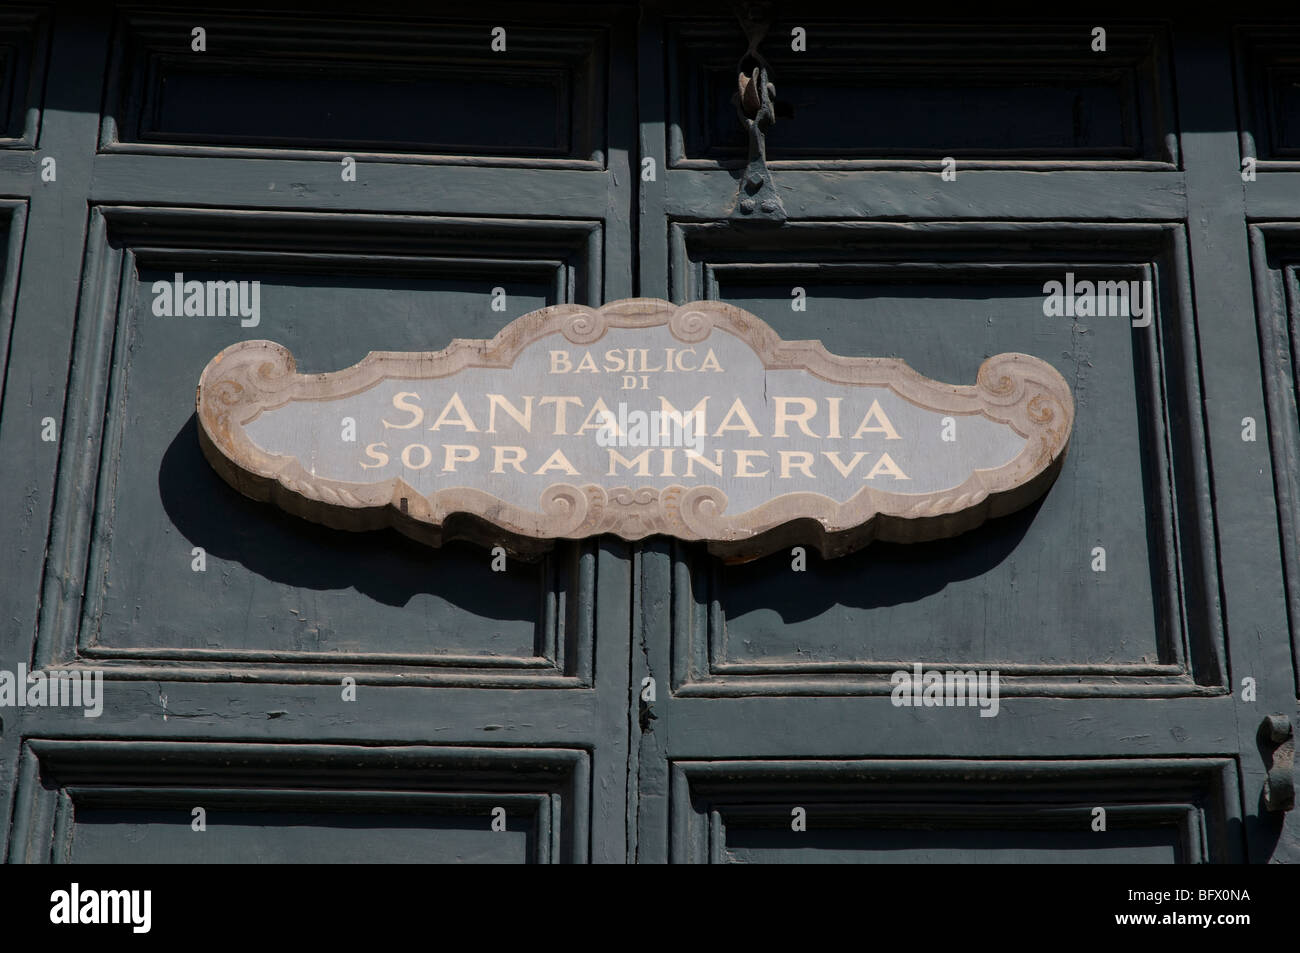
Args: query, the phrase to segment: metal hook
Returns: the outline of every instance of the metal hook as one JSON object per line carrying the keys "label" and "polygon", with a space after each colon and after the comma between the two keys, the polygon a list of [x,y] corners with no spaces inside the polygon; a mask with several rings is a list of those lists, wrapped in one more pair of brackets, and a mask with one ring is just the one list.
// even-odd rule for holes
{"label": "metal hook", "polygon": [[786,213],[766,164],[766,133],[776,122],[776,89],[771,79],[767,61],[757,50],[771,23],[767,4],[737,4],[736,14],[747,37],[747,50],[738,64],[737,92],[733,98],[739,118],[747,133],[748,143],[748,159],[740,181],[733,218],[782,222],[786,219]]}

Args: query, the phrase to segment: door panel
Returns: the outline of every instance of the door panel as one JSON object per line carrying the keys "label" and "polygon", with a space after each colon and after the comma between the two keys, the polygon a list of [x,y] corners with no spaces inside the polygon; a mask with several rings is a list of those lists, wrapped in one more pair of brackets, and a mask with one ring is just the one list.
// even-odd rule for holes
{"label": "door panel", "polygon": [[[820,339],[833,354],[900,358],[929,378],[970,385],[987,356],[1014,350],[1048,360],[1072,386],[1076,423],[1062,472],[1040,502],[953,539],[909,546],[877,544],[834,561],[784,552],[738,566],[717,562],[701,547],[649,542],[639,548],[634,579],[638,642],[632,677],[671,685],[636,725],[637,859],[685,862],[891,862],[1060,860],[1202,863],[1294,853],[1294,820],[1257,809],[1262,773],[1253,735],[1265,710],[1295,711],[1295,687],[1278,679],[1276,640],[1229,639],[1236,619],[1283,629],[1272,537],[1261,525],[1274,502],[1257,447],[1242,439],[1246,418],[1262,412],[1260,376],[1241,346],[1256,334],[1242,307],[1245,224],[1239,165],[1222,155],[1237,136],[1228,27],[1117,26],[1115,57],[1088,56],[1081,29],[1022,23],[979,29],[938,22],[919,29],[818,18],[817,4],[769,24],[762,45],[777,91],[777,120],[766,139],[766,161],[787,216],[781,223],[737,220],[737,179],[746,160],[744,129],[724,104],[734,79],[736,24],[671,3],[641,27],[669,49],[665,66],[642,57],[641,85],[670,84],[667,104],[641,98],[646,148],[669,165],[664,183],[642,187],[643,293],[729,301],[758,315],[786,339]],[[926,670],[999,672],[1000,712],[894,705],[892,673]],[[1076,280],[1151,282],[1153,321],[1046,313],[1046,282]],[[815,55],[790,49],[793,27],[804,27]],[[1008,55],[1018,64],[1016,90],[998,72]],[[943,97],[960,88],[960,111]]]}
{"label": "door panel", "polygon": [[[673,858],[680,861],[726,863],[1156,863],[1224,861],[1237,856],[1232,836],[1236,818],[1236,775],[1231,759],[1163,760],[1099,762],[953,761],[678,761],[673,766]],[[1108,837],[1096,837],[1091,823],[1097,806],[1106,810]],[[791,817],[801,810],[807,829],[793,830]]]}
{"label": "door panel", "polygon": [[193,17],[126,12],[119,21],[109,94],[114,109],[105,119],[104,146],[133,151],[162,151],[180,145],[227,154],[242,149],[333,151],[405,156],[417,161],[434,157],[497,158],[516,164],[556,163],[596,169],[604,165],[609,33],[599,24],[510,20],[503,51],[491,48],[496,22],[415,22],[372,17],[356,23],[298,13],[291,17],[204,16],[204,28],[213,41],[200,57],[176,40],[190,35]]}
{"label": "door panel", "polygon": [[35,148],[43,102],[43,86],[49,40],[49,17],[46,11],[11,9],[0,14],[0,148],[26,150]]}
{"label": "door panel", "polygon": [[[736,19],[683,1],[481,5],[446,20],[380,4],[361,15],[339,3],[155,10],[64,0],[0,13],[0,460],[0,494],[10,502],[0,550],[0,666],[104,673],[103,714],[65,706],[0,710],[0,816],[11,818],[2,856],[13,862],[1179,862],[1300,861],[1300,821],[1262,805],[1268,770],[1256,732],[1266,714],[1300,717],[1297,335],[1296,26],[1258,21],[1114,21],[1105,54],[1090,50],[1090,23],[895,22],[811,0],[765,34],[779,112],[765,154],[786,220],[754,223],[734,215],[748,144],[731,96],[747,40]],[[193,416],[198,373],[226,345],[265,337],[289,347],[304,373],[340,370],[375,350],[438,350],[455,338],[489,338],[519,315],[558,302],[596,304],[636,295],[734,302],[789,339],[818,339],[835,354],[899,358],[935,380],[971,385],[987,356],[1015,350],[1049,361],[1069,382],[1077,405],[1073,438],[1059,478],[1039,502],[948,541],[875,545],[835,561],[785,552],[737,566],[665,538],[566,542],[532,563],[461,543],[430,550],[392,531],[354,534],[314,525],[238,495],[202,459]],[[999,710],[894,705],[892,673],[914,667],[999,673]],[[1045,284],[1075,280],[1151,282],[1152,322],[1046,313]],[[159,314],[154,303],[180,272],[187,281],[259,282],[259,318]]]}
{"label": "door panel", "polygon": [[[521,670],[541,676],[590,672],[591,631],[580,632],[574,608],[591,594],[576,590],[582,577],[572,545],[542,563],[523,563],[507,574],[493,573],[489,560],[464,545],[432,552],[392,532],[355,535],[327,530],[248,501],[224,483],[201,456],[190,394],[210,358],[238,339],[270,338],[290,349],[303,372],[343,369],[373,350],[415,350],[479,332],[495,286],[507,287],[512,306],[529,311],[587,291],[600,262],[587,260],[589,224],[555,223],[533,229],[524,248],[521,222],[499,222],[496,243],[490,226],[438,221],[260,216],[243,226],[265,237],[247,247],[234,232],[233,213],[111,210],[92,234],[103,239],[105,286],[83,338],[84,398],[110,407],[102,437],[99,496],[88,563],[85,617],[77,642],[86,656],[170,658],[185,661],[341,660]],[[258,281],[261,313],[256,327],[234,316],[175,316],[170,302],[176,281]],[[363,255],[327,248],[363,227],[373,232]],[[358,448],[387,439],[386,434],[356,433]],[[107,376],[107,397],[96,395],[89,374]],[[206,571],[193,571],[192,548],[205,550]],[[490,242],[494,260],[479,257]]]}
{"label": "door panel", "polygon": [[[919,158],[960,155],[964,164],[1072,161],[1152,167],[1177,163],[1166,35],[1158,26],[1113,24],[1109,30],[1104,65],[1078,38],[1077,31],[1050,24],[1017,22],[962,30],[958,39],[949,28],[932,29],[820,17],[815,7],[775,20],[767,33],[774,38],[760,49],[779,78],[778,121],[769,138],[767,155],[777,168],[834,160],[838,168],[887,164],[917,166]],[[670,16],[665,23],[669,90],[669,154],[675,168],[705,168],[745,158],[746,141],[730,99],[735,90],[737,24],[723,19]],[[813,46],[801,52],[776,37],[790,37],[799,26]]]}
{"label": "door panel", "polygon": [[[50,38],[50,91],[42,102],[41,146],[58,158],[58,178],[43,181],[37,160],[0,167],[12,266],[0,288],[6,335],[27,206],[40,230],[15,315],[0,424],[0,453],[27,462],[0,472],[6,494],[24,502],[25,518],[7,524],[0,665],[104,674],[102,714],[61,706],[0,713],[0,815],[12,818],[3,855],[16,862],[175,861],[620,862],[627,856],[628,548],[616,539],[559,544],[545,559],[498,562],[485,547],[426,548],[394,532],[334,532],[239,496],[203,460],[194,423],[195,386],[206,363],[235,341],[269,338],[291,349],[302,372],[342,370],[376,350],[438,351],[455,338],[490,338],[513,318],[548,305],[630,297],[633,116],[608,107],[632,85],[630,9],[587,8],[581,17],[500,4],[453,23],[407,16],[361,17],[342,9],[240,11],[142,11],[61,2]],[[259,320],[226,313],[175,316],[160,304],[179,272],[183,281],[258,283]],[[38,52],[0,45],[7,102],[34,95],[21,77]],[[510,57],[489,48],[497,24],[507,24]],[[191,49],[193,26],[206,29],[206,51]],[[58,439],[41,442],[44,419],[54,419]],[[206,828],[193,828],[193,808],[204,808]]]}
{"label": "door panel", "polygon": [[[1287,597],[1292,619],[1300,618],[1300,585],[1296,584],[1300,566],[1300,415],[1297,411],[1296,347],[1300,340],[1299,298],[1300,284],[1300,222],[1259,222],[1252,224],[1251,232],[1257,315],[1259,321],[1271,427],[1275,448],[1274,473],[1282,499],[1279,514],[1283,553],[1287,569]],[[1300,696],[1300,629],[1291,632],[1293,685]]]}
{"label": "door panel", "polygon": [[[956,384],[973,383],[985,357],[1017,351],[1044,357],[1071,383],[1077,409],[1070,450],[1055,486],[1039,503],[957,539],[913,546],[877,545],[853,556],[822,563],[791,587],[789,555],[712,571],[697,600],[718,605],[721,629],[708,638],[717,651],[714,673],[757,673],[766,665],[791,673],[822,667],[908,661],[1000,664],[1003,674],[1133,676],[1163,678],[1174,692],[1221,681],[1222,628],[1204,594],[1217,590],[1210,513],[1187,503],[1204,477],[1199,420],[1187,408],[1200,406],[1195,357],[1184,348],[1194,338],[1184,241],[1178,228],[1105,226],[1106,250],[1092,244],[1103,226],[1039,224],[846,225],[801,223],[784,228],[779,249],[742,234],[729,243],[712,227],[678,227],[692,269],[681,298],[714,297],[746,307],[788,338],[816,337],[836,354],[902,358],[928,377]],[[1127,317],[1068,318],[1044,315],[1044,284],[1066,281],[1067,272],[1083,279],[1149,281],[1159,306],[1151,328],[1132,328]],[[804,289],[807,312],[792,309],[791,288]],[[1105,549],[1106,572],[1091,571],[1097,546]],[[939,432],[912,439],[940,441]]]}
{"label": "door panel", "polygon": [[[267,745],[153,742],[75,742],[34,739],[25,746],[26,775],[40,790],[22,792],[30,811],[16,822],[15,834],[26,847],[28,861],[143,863],[459,862],[463,863],[568,862],[583,859],[588,852],[590,758],[582,750],[437,747],[364,748],[339,745]],[[498,825],[484,823],[500,810]]]}

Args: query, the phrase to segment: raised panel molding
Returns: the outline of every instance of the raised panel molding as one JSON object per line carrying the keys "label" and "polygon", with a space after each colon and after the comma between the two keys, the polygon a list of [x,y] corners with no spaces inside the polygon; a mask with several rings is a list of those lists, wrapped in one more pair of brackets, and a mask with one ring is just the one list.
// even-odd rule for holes
{"label": "raised panel molding", "polygon": [[49,14],[45,9],[33,8],[26,10],[18,6],[0,12],[0,149],[36,149],[44,106],[44,85],[49,42]]}
{"label": "raised panel molding", "polygon": [[[858,555],[810,565],[806,582],[790,572],[789,553],[743,567],[720,566],[694,547],[675,545],[672,583],[673,687],[678,694],[699,696],[889,694],[889,673],[914,664],[999,670],[1006,695],[1139,696],[1224,693],[1225,643],[1202,421],[1198,353],[1184,230],[1177,224],[1012,223],[799,223],[789,223],[776,234],[745,234],[711,223],[674,223],[670,232],[675,298],[727,299],[767,319],[785,337],[819,337],[840,354],[853,352],[835,339],[856,325],[870,330],[872,287],[899,285],[922,301],[954,295],[996,295],[1002,287],[1025,288],[1040,301],[1042,284],[1072,271],[1091,278],[1151,280],[1157,303],[1151,328],[1132,328],[1123,316],[1086,319],[1063,340],[1044,331],[984,342],[989,351],[1022,350],[1057,364],[1076,392],[1076,432],[1061,477],[1045,498],[1043,509],[1073,506],[1070,494],[1091,494],[1117,470],[1101,462],[1108,426],[1125,435],[1138,458],[1130,461],[1136,499],[1112,496],[1100,521],[1042,544],[1075,543],[1063,570],[1041,575],[1032,595],[1015,591],[1016,570],[1001,568],[1033,525],[1038,509],[1000,520],[944,543],[869,548]],[[984,591],[1006,589],[1009,605],[1074,605],[1063,588],[1089,579],[1090,550],[1124,526],[1135,529],[1145,524],[1147,548],[1135,562],[1150,576],[1103,577],[1150,602],[1149,623],[1126,607],[1127,628],[1114,632],[1094,620],[1097,644],[1076,638],[1054,658],[1043,649],[1048,630],[1002,618],[996,632],[979,629],[988,606],[959,590],[946,592],[942,618],[907,619],[905,647],[880,647],[885,617],[863,586],[895,565],[882,605],[891,612],[910,586],[929,596],[954,582],[983,575]],[[908,344],[880,349],[878,335],[858,331],[852,347],[863,356],[900,357],[930,376],[956,380],[969,374],[932,363],[938,325],[920,324]],[[743,598],[788,591],[787,599],[753,609],[817,622],[777,637],[760,622],[738,626],[727,614],[733,585]],[[973,620],[972,649],[949,648],[942,620]],[[813,286],[865,303],[851,315],[820,309]],[[1134,403],[1091,394],[1128,378]],[[808,285],[808,311],[792,313],[790,288]],[[1020,327],[994,308],[987,321]],[[931,572],[957,572],[923,588]],[[838,615],[816,616],[820,598]],[[968,346],[962,353],[977,363],[984,355]],[[1055,320],[1040,313],[1027,326]],[[969,341],[961,324],[954,340]]]}
{"label": "raised panel molding", "polygon": [[[342,673],[373,683],[565,688],[591,685],[594,644],[595,546],[566,545],[539,564],[514,563],[510,574],[492,574],[486,549],[432,553],[395,535],[349,534],[302,525],[230,491],[201,458],[191,412],[199,370],[229,337],[278,337],[321,320],[314,313],[269,315],[257,328],[212,330],[216,318],[163,318],[151,314],[149,280],[182,271],[311,283],[349,277],[364,292],[415,287],[422,295],[407,304],[389,294],[395,316],[423,348],[446,343],[416,332],[439,314],[426,310],[427,281],[469,282],[481,299],[482,318],[460,318],[462,335],[509,319],[489,311],[490,288],[536,286],[540,304],[595,301],[599,288],[601,230],[598,223],[114,207],[94,210],[75,343],[53,534],[47,562],[36,661],[104,668],[111,677],[337,682]],[[371,335],[296,332],[308,344],[324,336],[326,350],[363,357],[387,326],[383,312],[358,316],[373,323]],[[168,590],[197,586],[189,597],[205,610],[168,613]],[[205,546],[214,564],[205,577],[188,572],[191,546]],[[184,337],[159,338],[166,321],[201,322]],[[411,609],[421,595],[449,603],[434,614]],[[259,606],[251,623],[235,605]],[[123,546],[131,556],[119,567],[112,554]],[[529,310],[538,303],[525,298],[511,307]],[[148,564],[148,583],[133,579]],[[254,641],[230,646],[229,637]]]}
{"label": "raised panel molding", "polygon": [[1284,575],[1289,618],[1293,683],[1300,698],[1300,408],[1300,379],[1297,362],[1300,357],[1300,221],[1254,223],[1249,227],[1255,300],[1268,421],[1256,421],[1257,439],[1265,439],[1264,426],[1271,446],[1273,476],[1278,496],[1278,524],[1285,571]]}
{"label": "raised panel molding", "polygon": [[[948,850],[971,850],[973,839],[997,861],[1064,859],[1109,862],[1130,851],[1129,858],[1148,862],[1162,858],[1181,863],[1242,862],[1236,764],[1231,758],[1181,759],[1003,760],[788,760],[676,761],[671,764],[671,862],[720,863],[761,859],[764,853],[780,852],[786,860],[814,851],[812,862],[843,860],[895,860],[898,850],[915,850],[918,862],[943,861]],[[792,810],[800,806],[806,813],[806,831],[792,831]],[[1106,831],[1091,829],[1096,807],[1106,809]],[[817,833],[834,830],[834,838],[823,842]]]}
{"label": "raised panel molding", "polygon": [[0,240],[3,244],[3,250],[0,254],[0,331],[0,421],[4,417],[7,374],[16,297],[21,267],[28,208],[27,200],[15,198],[0,198]]}
{"label": "raised panel molding", "polygon": [[[1168,38],[1162,26],[1109,25],[1104,57],[1089,50],[1091,26],[1023,25],[986,30],[970,25],[911,27],[822,19],[812,11],[774,21],[760,50],[771,63],[779,119],[767,138],[767,161],[772,167],[843,169],[902,168],[935,170],[942,156],[956,157],[961,168],[1049,168],[1174,169],[1179,161]],[[732,103],[742,34],[734,20],[679,19],[667,26],[669,95],[668,156],[675,168],[712,168],[744,165],[745,140]],[[804,27],[816,56],[791,51],[789,37],[792,26]],[[1032,84],[1025,81],[1027,66],[1034,68]]]}
{"label": "raised panel molding", "polygon": [[[604,168],[610,17],[594,9],[581,20],[558,25],[507,11],[503,18],[473,22],[211,15],[202,18],[208,49],[199,55],[190,50],[191,15],[128,13],[119,17],[101,133],[100,151],[267,156],[354,155],[394,162],[463,162],[596,169]],[[499,25],[507,30],[508,55],[491,50],[492,30]],[[516,101],[509,111],[495,107],[503,98]]]}
{"label": "raised panel molding", "polygon": [[[135,834],[148,837],[150,827],[168,826],[189,838],[220,838],[221,825],[231,823],[273,834],[276,821],[329,823],[330,816],[352,824],[384,825],[397,841],[385,841],[377,829],[370,833],[383,844],[410,852],[401,842],[445,824],[480,842],[470,860],[521,859],[536,863],[585,862],[590,858],[591,765],[589,753],[581,749],[426,746],[370,747],[332,744],[128,741],[78,741],[31,738],[23,745],[8,854],[10,862],[63,863],[86,859],[77,840],[87,821],[133,824]],[[331,852],[328,842],[290,844],[308,855],[275,860],[349,860],[346,844]],[[110,834],[94,847],[112,854],[114,862],[130,861],[130,845]],[[525,856],[494,857],[491,846],[508,844],[525,840]],[[191,834],[191,810],[204,806],[209,831]],[[491,831],[493,807],[506,809],[507,832]],[[201,861],[206,844],[200,839],[178,860]],[[421,846],[438,849],[437,837]]]}
{"label": "raised panel molding", "polygon": [[1293,25],[1274,24],[1266,27],[1257,25],[1235,28],[1237,96],[1240,128],[1241,156],[1256,158],[1256,169],[1263,171],[1295,171],[1300,168],[1300,30]]}

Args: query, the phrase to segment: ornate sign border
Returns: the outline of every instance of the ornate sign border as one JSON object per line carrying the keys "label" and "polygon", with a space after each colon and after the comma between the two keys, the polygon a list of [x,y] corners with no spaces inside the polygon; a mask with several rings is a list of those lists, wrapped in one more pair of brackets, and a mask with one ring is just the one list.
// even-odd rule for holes
{"label": "ornate sign border", "polygon": [[[956,535],[1031,503],[1052,485],[1067,450],[1074,417],[1074,400],[1065,379],[1045,361],[1020,353],[1003,353],[983,361],[975,385],[949,385],[925,378],[900,359],[838,357],[816,340],[786,341],[758,317],[727,303],[699,301],[680,306],[657,298],[619,300],[598,308],[568,304],[544,308],[516,319],[490,340],[455,339],[442,351],[421,353],[373,352],[354,366],[328,374],[300,375],[290,351],[270,341],[241,341],[217,354],[202,373],[196,395],[200,442],[208,462],[237,491],[317,523],[354,532],[389,526],[433,546],[463,538],[531,557],[552,548],[555,539],[578,539],[608,533],[631,541],[658,534],[707,543],[710,552],[732,561],[746,561],[791,545],[810,545],[827,558],[848,553],[873,541],[918,542]],[[330,400],[357,394],[388,378],[444,378],[469,367],[510,368],[526,347],[557,332],[574,345],[593,345],[611,328],[648,328],[662,325],[684,344],[700,343],[717,329],[746,341],[767,368],[803,370],[833,383],[886,387],[913,404],[947,415],[979,414],[1008,425],[1027,441],[1020,454],[1000,468],[975,471],[957,488],[922,494],[899,494],[866,486],[844,503],[810,491],[779,495],[743,513],[725,514],[726,495],[714,486],[606,487],[555,483],[542,492],[538,512],[521,509],[477,488],[447,488],[425,497],[398,476],[366,485],[313,477],[296,458],[265,453],[249,439],[243,427],[264,412],[297,400]]]}

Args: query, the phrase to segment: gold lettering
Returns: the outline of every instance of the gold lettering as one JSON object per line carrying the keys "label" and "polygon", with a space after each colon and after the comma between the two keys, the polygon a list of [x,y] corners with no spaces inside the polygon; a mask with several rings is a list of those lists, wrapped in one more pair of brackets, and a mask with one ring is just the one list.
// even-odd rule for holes
{"label": "gold lettering", "polygon": [[[799,469],[808,479],[816,479],[810,469],[814,461],[814,456],[811,452],[779,450],[781,478],[790,479],[790,469]],[[795,462],[795,458],[800,458],[800,462]]]}
{"label": "gold lettering", "polygon": [[566,436],[566,423],[567,405],[574,404],[581,408],[582,404],[581,399],[575,396],[565,396],[561,397],[543,397],[538,401],[539,405],[555,404],[556,408],[555,417],[555,428],[552,435],[559,436]]}
{"label": "gold lettering", "polygon": [[535,475],[542,475],[552,469],[556,469],[560,470],[568,475],[576,476],[580,474],[572,465],[562,451],[556,450],[547,460],[542,467],[535,471]]}
{"label": "gold lettering", "polygon": [[661,436],[667,435],[670,422],[676,422],[683,431],[690,425],[692,434],[698,434],[702,437],[707,431],[706,417],[708,396],[702,398],[691,410],[684,413],[680,411],[665,397],[660,395],[661,423]]}
{"label": "gold lettering", "polygon": [[846,465],[841,461],[839,452],[831,452],[823,451],[823,455],[832,463],[839,472],[841,476],[847,478],[856,467],[863,457],[867,455],[865,451],[860,451],[855,453],[850,463]]}
{"label": "gold lettering", "polygon": [[480,454],[478,447],[471,445],[461,445],[445,444],[444,449],[444,463],[441,472],[455,472],[457,462],[464,462],[468,463],[477,460]]}
{"label": "gold lettering", "polygon": [[876,464],[864,479],[872,479],[882,473],[892,476],[897,480],[909,480],[910,478],[897,466],[888,453],[883,453]]}
{"label": "gold lettering", "polygon": [[490,472],[494,474],[504,474],[504,465],[508,463],[521,473],[525,473],[522,464],[527,455],[526,450],[522,447],[498,446],[493,446],[494,456],[494,464]]}
{"label": "gold lettering", "polygon": [[377,461],[376,463],[370,464],[363,462],[359,465],[366,469],[377,468],[385,466],[389,463],[389,458],[388,454],[375,448],[386,448],[386,442],[370,443],[365,449],[367,456]]}
{"label": "gold lettering", "polygon": [[843,398],[837,397],[827,398],[829,413],[829,421],[828,438],[832,438],[837,439],[841,437],[840,428],[840,404]]}
{"label": "gold lettering", "polygon": [[[775,397],[776,406],[775,417],[775,430],[774,437],[779,438],[787,437],[786,425],[791,422],[796,424],[805,435],[815,438],[819,436],[809,428],[808,421],[816,414],[816,401],[811,398],[785,397]],[[803,407],[803,412],[798,414],[789,413],[788,408],[792,404],[797,404]]]}
{"label": "gold lettering", "polygon": [[715,451],[715,461],[711,462],[696,451],[688,449],[685,451],[687,459],[687,470],[685,474],[686,479],[695,477],[694,464],[698,462],[715,474],[721,476],[723,472],[723,450]]}
{"label": "gold lettering", "polygon": [[392,401],[394,408],[414,414],[411,422],[403,424],[391,423],[385,418],[382,422],[385,428],[398,429],[412,429],[422,422],[424,415],[423,408],[416,404],[404,402],[403,398],[412,398],[419,400],[418,392],[399,392],[394,395]]}
{"label": "gold lettering", "polygon": [[[859,439],[863,433],[884,433],[887,439],[895,440],[900,438],[890,421],[881,408],[878,400],[874,400],[863,419],[860,426],[853,436],[853,439]],[[874,418],[876,426],[868,426]]]}
{"label": "gold lettering", "polygon": [[[715,437],[720,436],[727,430],[745,430],[749,436],[757,438],[762,435],[745,408],[741,399],[737,397],[718,428],[714,433]],[[739,417],[741,424],[730,424],[733,416]]]}
{"label": "gold lettering", "polygon": [[616,465],[620,464],[627,468],[637,467],[636,476],[650,476],[650,461],[651,451],[647,449],[632,459],[625,457],[615,449],[609,447],[609,469],[607,475],[612,476],[616,475]]}
{"label": "gold lettering", "polygon": [[[401,458],[404,465],[409,469],[418,470],[425,468],[431,463],[432,455],[430,448],[422,444],[410,444],[402,450]],[[418,464],[412,462],[411,455],[413,450],[417,450],[421,451],[423,455],[422,462]]]}
{"label": "gold lettering", "polygon": [[611,432],[617,435],[617,419],[604,402],[602,398],[598,397],[592,407],[584,422],[574,434],[579,437],[588,430],[601,430],[609,423]]}
{"label": "gold lettering", "polygon": [[486,394],[489,401],[489,425],[487,433],[496,433],[496,410],[500,407],[523,428],[525,432],[531,432],[532,395],[524,396],[525,407],[522,413],[501,394]]}
{"label": "gold lettering", "polygon": [[765,451],[743,450],[735,450],[736,460],[736,477],[759,477],[766,476],[770,471],[766,470],[761,473],[750,472],[749,456],[761,456],[765,458],[769,455]]}
{"label": "gold lettering", "polygon": [[[479,428],[474,423],[470,417],[458,393],[453,393],[437,420],[428,429],[432,431],[440,430],[444,423],[449,426],[463,427],[466,432],[479,432]],[[449,419],[453,411],[457,414],[455,419]]]}

